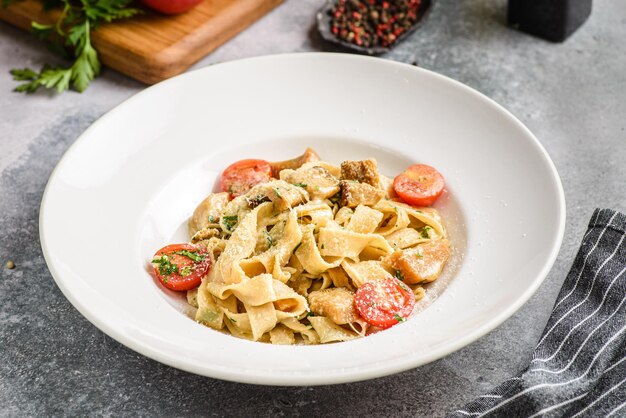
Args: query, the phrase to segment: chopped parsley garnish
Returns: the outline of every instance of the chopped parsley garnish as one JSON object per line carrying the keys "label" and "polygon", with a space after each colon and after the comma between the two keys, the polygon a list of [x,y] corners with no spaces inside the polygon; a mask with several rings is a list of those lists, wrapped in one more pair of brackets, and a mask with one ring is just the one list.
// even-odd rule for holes
{"label": "chopped parsley garnish", "polygon": [[308,312],[307,317],[313,317],[316,315],[312,312]]}
{"label": "chopped parsley garnish", "polygon": [[394,314],[394,319],[395,319],[399,322],[401,322],[406,321],[404,320],[406,319],[401,316],[397,314]]}
{"label": "chopped parsley garnish", "polygon": [[420,231],[420,234],[422,238],[426,238],[426,239],[430,238],[430,234],[429,231],[433,228],[431,227],[427,225],[428,226],[424,226]]}
{"label": "chopped parsley garnish", "polygon": [[394,274],[396,278],[402,281],[404,281],[404,277],[401,271],[402,270],[396,269]]}
{"label": "chopped parsley garnish", "polygon": [[238,216],[236,215],[232,215],[234,216],[223,216],[222,219],[222,223],[225,229],[229,232],[233,230],[236,225],[238,221]]}
{"label": "chopped parsley garnish", "polygon": [[229,185],[228,190],[228,192],[232,195],[234,193],[232,185]]}
{"label": "chopped parsley garnish", "polygon": [[164,282],[167,282],[167,277],[171,275],[179,272],[178,266],[170,261],[169,257],[166,255],[161,255],[161,256],[152,260],[152,264],[158,264],[157,268],[160,275],[165,277]]}
{"label": "chopped parsley garnish", "polygon": [[274,189],[273,187],[273,190],[275,194],[278,198],[282,198],[281,193],[280,195],[279,189],[275,187]]}
{"label": "chopped parsley garnish", "polygon": [[307,184],[305,183],[294,183],[294,187],[295,186],[303,188],[306,188],[307,186]]}
{"label": "chopped parsley garnish", "polygon": [[272,237],[265,229],[264,233],[267,241],[270,248],[274,245],[274,242]]}
{"label": "chopped parsley garnish", "polygon": [[214,219],[213,215],[209,215],[208,220],[210,223],[214,223],[215,221],[215,217]]}
{"label": "chopped parsley garnish", "polygon": [[180,271],[180,275],[183,277],[189,276],[192,272],[192,270],[190,266],[186,266],[181,270]]}
{"label": "chopped parsley garnish", "polygon": [[206,256],[207,255],[201,254],[198,253],[198,252],[186,250],[180,250],[173,253],[176,254],[181,255],[186,257],[189,258],[195,262],[198,262],[203,261]]}

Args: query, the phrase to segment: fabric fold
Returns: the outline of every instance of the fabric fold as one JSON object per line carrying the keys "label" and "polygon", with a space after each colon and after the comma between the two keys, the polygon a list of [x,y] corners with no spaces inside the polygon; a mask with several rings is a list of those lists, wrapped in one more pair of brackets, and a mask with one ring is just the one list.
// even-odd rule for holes
{"label": "fabric fold", "polygon": [[626,215],[610,209],[595,209],[577,255],[558,296],[551,315],[527,368],[516,376],[505,381],[488,393],[450,413],[447,417],[577,417],[626,416]]}

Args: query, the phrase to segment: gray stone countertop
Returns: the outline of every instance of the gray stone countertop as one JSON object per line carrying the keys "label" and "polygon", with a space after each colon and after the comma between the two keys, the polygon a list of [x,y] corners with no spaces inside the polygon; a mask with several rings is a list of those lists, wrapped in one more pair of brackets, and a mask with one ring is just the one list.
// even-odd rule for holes
{"label": "gray stone countertop", "polygon": [[[528,362],[595,207],[606,207],[626,211],[626,8],[622,0],[596,0],[590,20],[564,44],[553,44],[510,29],[505,26],[506,0],[439,0],[425,25],[385,58],[411,63],[439,72],[477,89],[506,107],[534,132],[555,162],[563,183],[567,204],[567,219],[564,241],[555,265],[538,291],[519,311],[494,331],[463,349],[436,362],[398,374],[369,381],[335,386],[282,388],[236,384],[193,375],[155,362],[119,344],[92,325],[69,304],[52,280],[42,256],[38,236],[39,205],[48,176],[66,149],[95,119],[146,86],[107,69],[84,94],[68,93],[57,96],[44,93],[26,96],[11,92],[14,84],[8,73],[11,68],[55,62],[56,58],[35,38],[0,22],[0,378],[0,416],[178,416],[182,415],[251,416],[442,416],[517,372]],[[334,50],[320,40],[313,27],[315,13],[323,0],[289,0],[194,67],[245,57],[297,51]],[[9,258],[17,265],[12,271],[4,267]]]}

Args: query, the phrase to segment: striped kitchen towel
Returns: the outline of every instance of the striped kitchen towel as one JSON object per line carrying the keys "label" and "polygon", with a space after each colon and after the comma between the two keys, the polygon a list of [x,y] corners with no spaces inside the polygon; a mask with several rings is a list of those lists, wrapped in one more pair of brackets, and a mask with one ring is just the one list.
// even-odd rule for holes
{"label": "striped kitchen towel", "polygon": [[524,371],[459,409],[450,413],[447,417],[626,417],[626,215],[615,211],[606,209],[596,209],[592,217],[578,253],[558,297],[547,325],[534,351],[533,359]]}

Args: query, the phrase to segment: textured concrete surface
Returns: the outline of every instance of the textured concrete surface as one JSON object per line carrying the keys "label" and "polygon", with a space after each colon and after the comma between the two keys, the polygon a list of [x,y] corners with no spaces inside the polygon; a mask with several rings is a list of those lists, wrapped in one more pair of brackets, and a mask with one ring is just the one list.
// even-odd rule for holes
{"label": "textured concrete surface", "polygon": [[[439,416],[467,401],[519,370],[529,359],[594,208],[603,206],[626,211],[626,8],[621,0],[596,1],[591,19],[565,44],[553,44],[510,30],[504,26],[505,0],[454,1],[439,0],[426,25],[386,58],[418,64],[468,84],[498,101],[522,120],[540,139],[557,165],[565,190],[568,212],[564,243],[553,269],[534,297],[504,324],[480,340],[446,358],[414,370],[368,382],[326,387],[279,388],[234,384],[193,375],[157,363],[131,351],[97,330],[70,305],[55,285],[45,265],[38,242],[38,208],[48,176],[65,150],[93,120],[144,86],[109,70],[84,94],[22,96],[13,92],[8,69],[56,60],[37,40],[7,25],[0,24],[0,353],[0,416],[178,416],[182,415],[249,416]],[[196,67],[238,58],[271,53],[335,49],[321,42],[312,27],[321,0],[290,0],[200,63]],[[18,266],[12,271],[3,266],[9,258]]]}

